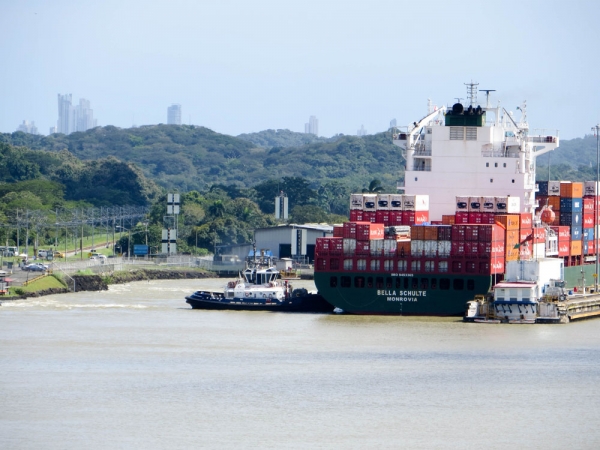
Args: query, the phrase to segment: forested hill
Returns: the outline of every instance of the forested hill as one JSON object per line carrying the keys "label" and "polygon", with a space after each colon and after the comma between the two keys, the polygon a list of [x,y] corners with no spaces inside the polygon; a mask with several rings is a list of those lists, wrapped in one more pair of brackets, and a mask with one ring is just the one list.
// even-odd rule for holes
{"label": "forested hill", "polygon": [[161,125],[122,129],[113,126],[101,127],[68,135],[35,136],[18,132],[0,135],[0,140],[13,145],[54,152],[65,150],[84,160],[113,156],[123,161],[135,163],[148,178],[167,188],[176,188],[183,192],[194,190],[204,191],[214,184],[251,187],[266,180],[288,177],[303,177],[316,187],[330,181],[338,181],[353,190],[360,190],[375,178],[380,179],[385,190],[394,191],[397,180],[403,176],[403,159],[399,148],[393,145],[389,133],[383,133],[362,137],[338,136],[336,140],[319,138],[314,142],[290,148],[286,139],[285,146],[261,147],[242,139],[213,132],[207,128],[187,125]]}
{"label": "forested hill", "polygon": [[252,143],[258,147],[270,148],[275,147],[298,147],[315,143],[333,141],[340,139],[344,135],[337,135],[331,138],[319,137],[313,134],[293,132],[286,129],[280,129],[276,130],[270,129],[259,132],[237,135],[238,138]]}
{"label": "forested hill", "polygon": [[81,161],[67,151],[52,152],[16,147],[0,142],[0,220],[3,216],[3,211],[15,207],[33,209],[73,208],[79,206],[150,205],[161,192],[159,186],[147,179],[135,165],[110,157],[92,161]]}

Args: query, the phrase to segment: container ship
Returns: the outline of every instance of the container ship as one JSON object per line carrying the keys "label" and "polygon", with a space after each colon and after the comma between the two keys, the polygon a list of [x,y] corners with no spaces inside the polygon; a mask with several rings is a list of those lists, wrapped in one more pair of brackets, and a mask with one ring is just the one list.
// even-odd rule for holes
{"label": "container ship", "polygon": [[487,107],[478,106],[476,84],[468,84],[468,105],[457,103],[449,107],[435,107],[430,104],[428,114],[408,127],[392,129],[393,143],[399,147],[406,162],[404,182],[398,185],[399,194],[352,194],[350,200],[350,221],[334,228],[333,237],[318,238],[315,250],[315,283],[321,295],[329,302],[348,313],[454,316],[464,315],[467,303],[475,298],[489,295],[493,287],[504,280],[507,267],[527,261],[551,261],[538,267],[555,266],[567,290],[594,283],[597,239],[594,234],[598,220],[598,183],[551,181],[536,183],[536,157],[559,147],[558,132],[528,129],[525,102],[518,108],[521,117],[517,120],[513,114],[500,106],[490,107],[490,90],[486,90]]}

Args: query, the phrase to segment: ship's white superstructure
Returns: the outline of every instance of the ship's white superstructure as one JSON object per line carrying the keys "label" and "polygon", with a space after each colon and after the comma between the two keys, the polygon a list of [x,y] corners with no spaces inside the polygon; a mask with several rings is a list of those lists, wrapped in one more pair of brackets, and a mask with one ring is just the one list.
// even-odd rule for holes
{"label": "ship's white superstructure", "polygon": [[517,123],[512,113],[501,107],[483,107],[475,105],[464,106],[457,102],[451,108],[443,107],[432,111],[420,121],[404,129],[396,128],[393,132],[393,142],[404,150],[406,162],[404,186],[399,186],[407,194],[415,195],[426,192],[430,197],[430,220],[440,220],[443,214],[454,214],[455,197],[460,195],[499,196],[519,196],[522,211],[535,213],[535,171],[536,157],[558,147],[559,143],[558,132],[551,132],[530,130],[526,119],[526,105],[520,106],[521,117]]}

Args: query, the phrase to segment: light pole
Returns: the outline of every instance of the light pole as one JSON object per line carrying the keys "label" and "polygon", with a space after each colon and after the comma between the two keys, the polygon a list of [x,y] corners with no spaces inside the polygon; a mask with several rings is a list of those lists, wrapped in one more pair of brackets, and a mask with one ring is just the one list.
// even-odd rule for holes
{"label": "light pole", "polygon": [[598,258],[598,245],[599,241],[598,232],[598,216],[599,212],[598,203],[599,196],[598,187],[600,180],[600,124],[598,124],[592,128],[597,139],[597,159],[595,191],[594,204],[595,219],[594,222],[595,225],[594,230],[594,237],[595,243],[594,247],[595,255],[595,279],[594,292],[597,294],[598,290],[599,263]]}

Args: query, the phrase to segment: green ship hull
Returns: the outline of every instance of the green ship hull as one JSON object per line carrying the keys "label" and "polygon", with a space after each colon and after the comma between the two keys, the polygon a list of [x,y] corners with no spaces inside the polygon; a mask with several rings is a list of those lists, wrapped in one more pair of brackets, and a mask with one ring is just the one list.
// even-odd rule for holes
{"label": "green ship hull", "polygon": [[348,313],[359,314],[452,316],[463,316],[466,309],[466,303],[480,293],[484,295],[489,291],[496,280],[493,275],[447,274],[412,274],[349,272],[315,272],[314,280],[319,293],[330,303]]}
{"label": "green ship hull", "polygon": [[[595,264],[584,264],[586,265],[570,266],[564,268],[564,279],[567,288],[580,287],[584,284],[587,286],[591,286],[595,284],[595,280],[594,275],[596,272],[595,268]],[[586,281],[583,284],[582,278]]]}

